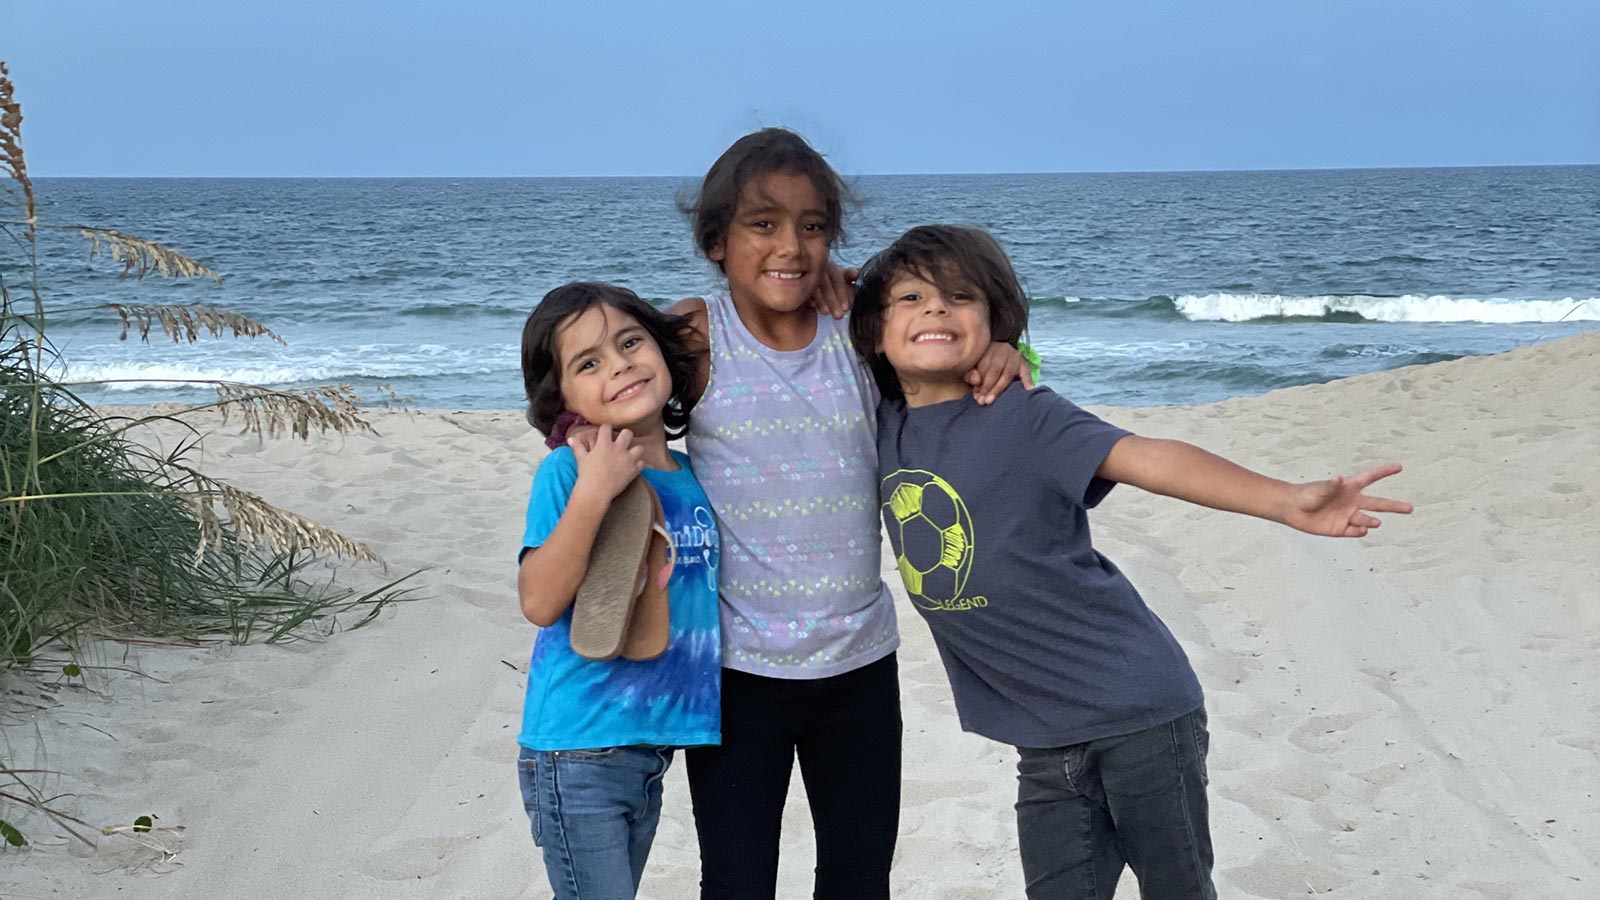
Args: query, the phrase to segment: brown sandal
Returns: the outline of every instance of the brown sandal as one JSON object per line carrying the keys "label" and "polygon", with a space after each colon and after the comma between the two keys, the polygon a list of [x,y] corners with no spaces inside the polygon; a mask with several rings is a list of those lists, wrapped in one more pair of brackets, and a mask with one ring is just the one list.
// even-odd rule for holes
{"label": "brown sandal", "polygon": [[665,526],[664,514],[657,495],[652,489],[653,513],[649,548],[642,572],[642,587],[629,620],[622,656],[630,660],[642,661],[657,658],[666,650],[670,636],[670,615],[668,585],[676,560],[675,547]]}
{"label": "brown sandal", "polygon": [[671,633],[667,586],[675,561],[675,548],[666,529],[660,500],[644,478],[638,477],[614,499],[603,518],[589,557],[589,565],[575,598],[570,640],[573,650],[587,659],[605,661],[621,655],[630,660],[649,660],[664,653]]}
{"label": "brown sandal", "polygon": [[588,568],[576,594],[570,634],[571,646],[579,655],[592,660],[610,660],[621,652],[635,599],[638,595],[637,578],[649,550],[654,505],[653,493],[644,479],[639,477],[613,499],[601,523],[589,556]]}

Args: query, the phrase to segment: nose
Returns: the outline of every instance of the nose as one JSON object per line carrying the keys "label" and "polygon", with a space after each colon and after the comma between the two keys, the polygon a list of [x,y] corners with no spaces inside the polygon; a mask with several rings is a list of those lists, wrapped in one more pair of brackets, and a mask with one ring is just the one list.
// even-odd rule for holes
{"label": "nose", "polygon": [[779,228],[777,237],[779,254],[789,257],[795,257],[799,255],[801,250],[801,242],[799,230],[793,223],[789,223]]}
{"label": "nose", "polygon": [[941,294],[935,293],[930,293],[925,297],[922,312],[925,315],[945,315],[948,311],[944,299]]}
{"label": "nose", "polygon": [[610,361],[610,367],[614,375],[618,375],[623,373],[634,367],[634,363],[632,359],[625,354],[617,353],[612,353]]}

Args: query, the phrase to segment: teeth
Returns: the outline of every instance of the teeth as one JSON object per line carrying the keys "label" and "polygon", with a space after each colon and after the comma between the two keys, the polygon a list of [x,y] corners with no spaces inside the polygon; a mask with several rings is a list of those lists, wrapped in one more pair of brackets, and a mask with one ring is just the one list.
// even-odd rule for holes
{"label": "teeth", "polygon": [[767,276],[782,280],[797,280],[803,276],[803,273],[767,272]]}
{"label": "teeth", "polygon": [[931,341],[947,342],[951,342],[955,339],[955,335],[948,333],[937,332],[933,333],[925,333],[917,336],[912,342],[919,343]]}
{"label": "teeth", "polygon": [[639,392],[645,386],[645,382],[641,381],[627,387],[613,396],[612,400],[614,401],[627,398]]}

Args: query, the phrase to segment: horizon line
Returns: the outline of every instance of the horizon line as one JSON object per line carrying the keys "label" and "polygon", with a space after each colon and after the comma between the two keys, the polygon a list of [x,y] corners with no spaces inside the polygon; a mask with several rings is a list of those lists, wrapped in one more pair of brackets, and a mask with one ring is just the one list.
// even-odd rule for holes
{"label": "horizon line", "polygon": [[[1600,160],[1588,162],[1433,164],[1363,166],[1310,166],[1275,168],[1122,169],[1093,169],[1036,171],[876,172],[845,175],[847,179],[865,177],[984,177],[1040,175],[1134,175],[1400,171],[1529,168],[1583,168],[1600,166]],[[595,173],[546,175],[530,174],[323,174],[266,174],[172,175],[123,174],[117,175],[85,174],[34,174],[33,179],[160,180],[164,179],[215,180],[460,180],[562,179],[631,178],[692,179],[704,176],[696,173]]]}

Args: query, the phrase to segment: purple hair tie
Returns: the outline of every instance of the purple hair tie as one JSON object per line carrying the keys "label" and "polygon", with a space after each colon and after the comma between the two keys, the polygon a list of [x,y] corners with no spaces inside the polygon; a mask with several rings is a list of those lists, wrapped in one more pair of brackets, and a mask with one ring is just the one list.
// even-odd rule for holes
{"label": "purple hair tie", "polygon": [[569,410],[565,410],[557,416],[545,441],[547,448],[553,450],[566,444],[569,432],[573,427],[586,426],[592,424],[581,416]]}

